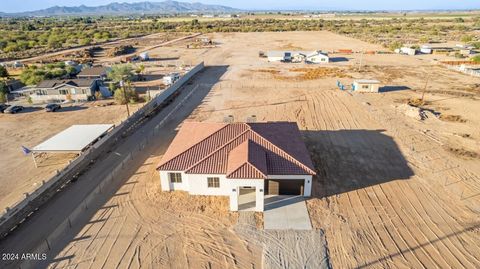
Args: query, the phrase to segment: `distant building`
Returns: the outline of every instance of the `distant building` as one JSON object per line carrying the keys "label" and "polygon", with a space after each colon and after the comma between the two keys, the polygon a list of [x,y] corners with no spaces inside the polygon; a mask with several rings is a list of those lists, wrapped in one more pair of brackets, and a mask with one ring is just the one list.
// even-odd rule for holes
{"label": "distant building", "polygon": [[309,54],[307,54],[305,61],[307,63],[312,63],[316,64],[321,63],[327,63],[329,62],[329,58],[327,54],[320,51],[316,51]]}
{"label": "distant building", "polygon": [[403,47],[399,49],[399,53],[402,54],[410,55],[411,56],[416,55],[416,49],[408,47]]}
{"label": "distant building", "polygon": [[361,80],[356,80],[353,82],[352,89],[353,90],[356,92],[374,92],[378,93],[379,92],[379,88],[380,82],[377,80],[371,80],[363,79]]}
{"label": "distant building", "polygon": [[146,61],[150,60],[150,57],[148,53],[146,52],[142,52],[144,53],[140,53],[139,56],[142,61]]}
{"label": "distant building", "polygon": [[270,51],[266,54],[269,62],[291,62],[298,63],[302,62],[309,63],[329,63],[329,58],[327,54],[320,51]]}
{"label": "distant building", "polygon": [[68,80],[44,80],[35,87],[29,89],[29,95],[32,99],[32,101],[37,103],[57,101],[64,101],[68,100],[77,101],[85,101],[94,99],[95,92],[104,84],[100,79],[70,79]]}
{"label": "distant building", "polygon": [[283,51],[271,51],[267,52],[267,57],[269,62],[287,62],[291,61],[292,57],[292,53],[291,52]]}
{"label": "distant building", "polygon": [[79,74],[77,74],[77,78],[84,79],[101,79],[103,80],[107,78],[107,75],[110,70],[110,68],[101,66],[96,66],[94,67],[86,68],[82,70],[81,70]]}
{"label": "distant building", "polygon": [[421,45],[420,51],[421,53],[426,54],[432,54],[432,48],[430,46],[424,45],[422,47]]}

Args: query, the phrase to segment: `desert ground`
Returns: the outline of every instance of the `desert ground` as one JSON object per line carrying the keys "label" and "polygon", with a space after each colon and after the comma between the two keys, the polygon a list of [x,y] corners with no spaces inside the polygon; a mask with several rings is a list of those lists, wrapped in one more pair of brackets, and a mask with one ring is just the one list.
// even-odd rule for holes
{"label": "desert ground", "polygon": [[[377,46],[327,32],[285,32],[281,33],[235,33],[213,34],[212,38],[219,44],[216,48],[194,50],[171,46],[164,50],[206,61],[207,69],[195,78],[189,88],[194,93],[166,124],[165,131],[160,134],[143,150],[137,153],[134,159],[118,177],[116,185],[103,194],[91,214],[86,214],[84,221],[64,233],[50,254],[47,263],[50,268],[263,268],[363,268],[480,268],[480,168],[479,79],[445,69],[428,56],[378,55],[333,55],[337,60],[325,66],[279,63],[269,63],[258,55],[258,51],[292,49],[333,51],[342,48],[357,50],[383,50]],[[307,202],[311,221],[319,236],[313,240],[297,240],[316,236],[292,231],[284,231],[277,234],[261,230],[261,219],[227,211],[227,200],[222,198],[189,196],[182,192],[168,193],[161,192],[156,166],[183,119],[199,121],[221,121],[230,114],[239,122],[255,114],[258,121],[296,121],[305,139],[318,173],[314,181],[314,194]],[[337,79],[347,86],[358,78],[377,78],[387,90],[380,93],[362,94],[339,90],[336,86]],[[417,107],[406,106],[408,100],[421,97],[424,92],[424,102]]]}
{"label": "desert ground", "polygon": [[[63,105],[63,109],[58,113],[47,113],[42,109],[44,105],[35,103],[32,108],[27,108],[21,113],[14,115],[0,114],[0,145],[2,149],[0,160],[2,167],[0,171],[0,186],[10,186],[0,190],[0,210],[10,207],[24,197],[24,193],[30,193],[38,187],[42,180],[46,180],[59,170],[66,166],[69,160],[75,157],[75,154],[50,154],[41,161],[36,169],[32,158],[23,154],[21,146],[31,148],[74,124],[94,124],[105,123],[118,124],[127,118],[126,106],[114,104],[114,99],[83,103]],[[183,39],[187,34],[162,34],[147,35],[141,39],[135,38],[112,42],[102,45],[105,50],[115,45],[134,45],[137,49],[136,53],[148,50],[153,61],[132,64],[135,68],[142,64],[145,65],[144,77],[146,81],[133,82],[133,85],[141,96],[145,97],[149,95],[153,97],[167,87],[163,82],[162,77],[172,72],[185,73],[185,68],[196,64],[198,50],[182,55],[177,47],[185,47]],[[83,49],[69,49],[32,58],[24,61],[29,62],[59,60],[66,60],[63,55],[78,51]],[[100,64],[108,66],[119,62],[121,57],[108,57],[104,55],[97,55],[94,59],[96,65]],[[132,113],[141,107],[144,103],[130,104],[130,109]],[[20,103],[25,106],[31,106],[23,98]]]}

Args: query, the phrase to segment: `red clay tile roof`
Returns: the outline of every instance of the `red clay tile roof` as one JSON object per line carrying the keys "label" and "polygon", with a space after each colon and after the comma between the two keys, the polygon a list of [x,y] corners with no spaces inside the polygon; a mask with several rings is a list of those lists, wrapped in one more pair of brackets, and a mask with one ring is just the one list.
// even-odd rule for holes
{"label": "red clay tile roof", "polygon": [[227,171],[226,172],[227,178],[242,178],[246,179],[251,178],[266,178],[267,176],[266,152],[261,146],[252,141],[253,140],[248,139],[243,142],[238,146],[231,150],[228,155]]}
{"label": "red clay tile roof", "polygon": [[185,122],[156,169],[171,171],[182,171],[193,174],[225,174],[230,178],[263,178],[267,175],[296,175],[315,174],[314,168],[296,123],[292,122],[239,123],[197,123]]}

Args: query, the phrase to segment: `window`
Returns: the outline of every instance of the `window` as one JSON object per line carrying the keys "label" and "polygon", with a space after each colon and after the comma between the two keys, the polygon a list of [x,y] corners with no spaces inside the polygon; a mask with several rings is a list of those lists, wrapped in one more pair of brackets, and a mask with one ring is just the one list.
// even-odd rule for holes
{"label": "window", "polygon": [[219,188],[220,186],[220,182],[218,177],[209,177],[207,178],[208,184],[208,188]]}
{"label": "window", "polygon": [[36,95],[47,95],[47,91],[45,90],[37,90],[36,93]]}
{"label": "window", "polygon": [[169,173],[170,182],[175,183],[182,183],[181,173]]}
{"label": "window", "polygon": [[68,90],[65,90],[61,89],[60,91],[59,89],[59,94],[63,95],[67,95],[68,94]]}
{"label": "window", "polygon": [[369,85],[362,85],[362,89],[368,89],[369,87]]}

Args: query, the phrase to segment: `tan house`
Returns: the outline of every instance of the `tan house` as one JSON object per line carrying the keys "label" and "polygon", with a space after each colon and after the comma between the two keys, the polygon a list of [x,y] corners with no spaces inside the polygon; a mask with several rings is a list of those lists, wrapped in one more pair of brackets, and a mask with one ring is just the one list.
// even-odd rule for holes
{"label": "tan house", "polygon": [[94,99],[95,91],[99,90],[99,86],[103,85],[101,80],[97,79],[67,79],[65,80],[44,80],[35,87],[29,90],[29,95],[32,99],[33,102],[40,103],[55,102],[68,100],[77,101],[86,101]]}
{"label": "tan house", "polygon": [[183,190],[192,195],[207,195],[228,196],[230,201],[230,211],[243,210],[264,211],[264,198],[276,195],[311,196],[312,177],[316,173],[307,149],[302,139],[301,134],[295,122],[230,123],[215,123],[185,122],[182,126],[161,160],[157,168],[159,172],[162,191]]}

